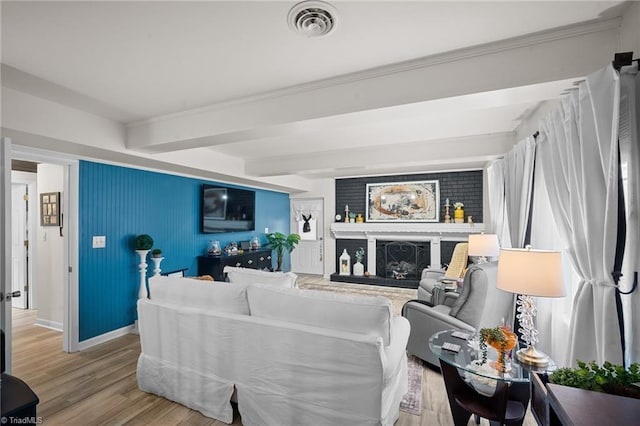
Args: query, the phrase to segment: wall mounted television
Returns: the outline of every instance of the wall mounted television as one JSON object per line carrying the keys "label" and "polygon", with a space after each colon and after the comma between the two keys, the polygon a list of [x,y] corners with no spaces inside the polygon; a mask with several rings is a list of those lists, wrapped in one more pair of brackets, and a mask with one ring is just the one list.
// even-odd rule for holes
{"label": "wall mounted television", "polygon": [[201,197],[201,233],[218,233],[251,231],[255,230],[255,191],[220,186],[208,185],[206,184],[202,186]]}

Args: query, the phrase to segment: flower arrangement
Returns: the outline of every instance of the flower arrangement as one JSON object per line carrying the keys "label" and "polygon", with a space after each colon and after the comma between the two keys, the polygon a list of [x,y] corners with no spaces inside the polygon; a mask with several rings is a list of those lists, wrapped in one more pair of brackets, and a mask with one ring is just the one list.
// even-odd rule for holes
{"label": "flower arrangement", "polygon": [[356,250],[355,255],[356,261],[361,263],[364,257],[364,249],[361,247]]}
{"label": "flower arrangement", "polygon": [[464,205],[462,202],[455,202],[453,205],[455,210],[461,209],[465,206]]}
{"label": "flower arrangement", "polygon": [[508,371],[508,367],[506,364],[506,353],[514,348],[517,343],[517,336],[513,333],[509,327],[503,326],[492,328],[484,328],[480,330],[480,338],[479,347],[482,352],[482,357],[481,366],[487,362],[487,344],[493,347],[498,352],[498,359],[496,363],[490,363],[490,365],[499,371],[503,372]]}

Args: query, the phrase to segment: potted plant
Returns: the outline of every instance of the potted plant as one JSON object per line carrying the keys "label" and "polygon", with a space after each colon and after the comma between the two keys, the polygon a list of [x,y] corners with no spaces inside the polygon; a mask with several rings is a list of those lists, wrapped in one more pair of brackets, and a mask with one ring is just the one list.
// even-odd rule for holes
{"label": "potted plant", "polygon": [[300,240],[300,235],[293,233],[286,236],[282,233],[278,232],[274,232],[266,235],[268,241],[272,249],[276,251],[277,265],[276,271],[281,271],[284,252],[285,248],[289,253],[291,253]]}
{"label": "potted plant", "polygon": [[509,327],[501,326],[500,327],[490,328],[482,328],[479,333],[480,337],[480,341],[479,346],[482,352],[482,360],[481,365],[486,363],[487,359],[487,343],[496,350],[499,359],[495,362],[492,361],[489,365],[500,372],[505,372],[509,370],[509,367],[506,363],[506,354],[516,346],[517,342],[517,336],[511,331]]}
{"label": "potted plant", "polygon": [[153,249],[151,253],[154,258],[158,258],[162,257],[162,250],[157,248],[155,249]]}
{"label": "potted plant", "polygon": [[153,244],[153,238],[146,234],[141,234],[136,237],[134,241],[135,250],[149,250],[152,248]]}
{"label": "potted plant", "polygon": [[634,363],[627,369],[620,365],[616,365],[607,361],[601,366],[594,362],[587,363],[583,361],[577,360],[578,367],[574,368],[561,368],[553,372],[549,377],[549,382],[556,384],[588,390],[635,398],[640,399],[640,387],[635,384],[640,382],[640,363]]}

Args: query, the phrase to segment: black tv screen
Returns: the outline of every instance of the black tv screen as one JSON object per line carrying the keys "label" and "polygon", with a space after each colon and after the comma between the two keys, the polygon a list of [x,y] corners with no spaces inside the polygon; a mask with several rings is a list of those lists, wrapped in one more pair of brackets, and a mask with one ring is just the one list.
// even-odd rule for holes
{"label": "black tv screen", "polygon": [[216,233],[250,231],[255,230],[255,191],[210,185],[202,185],[201,210],[202,216],[201,227],[202,233]]}

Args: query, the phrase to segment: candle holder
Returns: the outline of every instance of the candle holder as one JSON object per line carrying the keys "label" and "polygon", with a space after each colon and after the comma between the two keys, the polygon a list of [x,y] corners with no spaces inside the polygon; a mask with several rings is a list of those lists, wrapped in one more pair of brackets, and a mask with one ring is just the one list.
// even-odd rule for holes
{"label": "candle holder", "polygon": [[449,205],[448,203],[444,205],[445,209],[444,223],[451,223],[450,208],[450,203]]}

